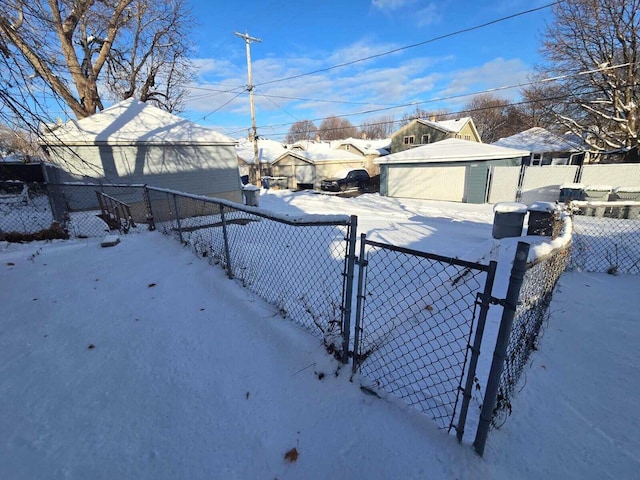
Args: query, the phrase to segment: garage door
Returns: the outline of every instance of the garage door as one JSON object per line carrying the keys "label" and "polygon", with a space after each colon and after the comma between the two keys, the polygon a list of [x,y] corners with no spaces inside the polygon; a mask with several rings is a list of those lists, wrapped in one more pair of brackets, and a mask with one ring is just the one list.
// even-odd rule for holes
{"label": "garage door", "polygon": [[314,165],[295,165],[295,176],[297,184],[313,184],[314,180]]}
{"label": "garage door", "polygon": [[411,198],[453,201],[463,202],[465,191],[466,166],[428,167],[413,167],[389,166],[388,179],[388,196]]}

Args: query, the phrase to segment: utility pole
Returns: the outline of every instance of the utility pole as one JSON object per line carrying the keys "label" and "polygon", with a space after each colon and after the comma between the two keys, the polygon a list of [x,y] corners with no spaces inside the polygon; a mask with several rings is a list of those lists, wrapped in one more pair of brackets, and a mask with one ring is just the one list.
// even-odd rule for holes
{"label": "utility pole", "polygon": [[242,34],[234,32],[235,35],[245,40],[247,61],[248,77],[248,87],[250,103],[250,109],[252,125],[252,129],[251,136],[253,141],[254,151],[254,165],[257,184],[260,187],[261,173],[261,167],[259,159],[258,139],[255,115],[254,98],[251,63],[250,44],[252,42],[261,42],[260,39],[252,37],[246,32]]}

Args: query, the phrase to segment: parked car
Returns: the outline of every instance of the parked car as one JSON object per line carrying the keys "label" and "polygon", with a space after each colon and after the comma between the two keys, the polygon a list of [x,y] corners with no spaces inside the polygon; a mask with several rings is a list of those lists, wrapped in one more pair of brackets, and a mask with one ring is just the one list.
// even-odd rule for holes
{"label": "parked car", "polygon": [[355,169],[347,172],[344,176],[337,178],[331,178],[322,180],[321,185],[321,190],[332,191],[345,191],[350,188],[367,189],[370,183],[370,177],[367,171],[363,169]]}

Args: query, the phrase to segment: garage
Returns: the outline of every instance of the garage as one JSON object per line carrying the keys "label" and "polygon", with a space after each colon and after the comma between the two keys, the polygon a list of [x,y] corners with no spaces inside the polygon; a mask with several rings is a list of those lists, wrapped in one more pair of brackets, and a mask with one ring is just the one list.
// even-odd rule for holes
{"label": "garage", "polygon": [[441,141],[381,157],[373,161],[380,166],[381,177],[380,192],[383,196],[474,203],[485,203],[489,169],[493,166],[520,166],[522,157],[528,154],[524,151],[457,139],[447,139]]}

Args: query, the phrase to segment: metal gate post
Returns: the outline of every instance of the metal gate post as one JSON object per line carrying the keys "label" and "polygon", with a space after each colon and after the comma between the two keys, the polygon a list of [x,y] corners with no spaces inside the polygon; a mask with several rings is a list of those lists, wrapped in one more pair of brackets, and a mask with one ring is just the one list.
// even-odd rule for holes
{"label": "metal gate post", "polygon": [[181,227],[180,217],[177,199],[177,197],[175,194],[171,194],[173,197],[174,208],[176,217],[176,222],[179,235],[180,243],[184,243]]}
{"label": "metal gate post", "polygon": [[219,206],[220,210],[222,227],[225,253],[226,258],[227,272],[229,278],[232,279],[234,278],[231,259],[230,252],[228,237],[227,226],[224,211],[224,205],[220,204]]}
{"label": "metal gate post", "polygon": [[366,234],[361,234],[360,239],[359,269],[357,293],[357,302],[355,319],[354,338],[354,344],[352,368],[352,375],[356,374],[358,366],[359,354],[359,347],[361,331],[362,313],[364,297],[364,282],[366,273],[367,261],[365,258],[366,253],[365,252]]}
{"label": "metal gate post", "polygon": [[151,231],[155,230],[155,223],[153,215],[151,200],[147,184],[143,186],[143,199],[145,206],[146,214],[146,218],[149,230]]}
{"label": "metal gate post", "polygon": [[492,261],[490,262],[481,303],[479,316],[473,343],[471,347],[471,357],[465,387],[463,393],[463,400],[456,430],[457,438],[460,443],[463,439],[464,431],[469,404],[472,396],[472,390],[475,377],[478,360],[480,353],[480,347],[482,342],[487,316],[491,302],[492,291],[498,262]]}
{"label": "metal gate post", "polygon": [[355,253],[357,233],[357,216],[353,215],[350,218],[348,242],[346,281],[346,286],[343,301],[343,307],[342,330],[343,335],[342,356],[342,364],[348,363],[349,353],[349,346],[351,323],[353,287],[355,264],[356,257]]}
{"label": "metal gate post", "polygon": [[527,262],[530,245],[524,242],[518,242],[507,291],[507,295],[504,303],[502,316],[490,371],[482,407],[479,423],[474,442],[475,451],[482,457],[486,442],[496,403],[502,373],[506,356],[512,327],[521,288],[527,268]]}

